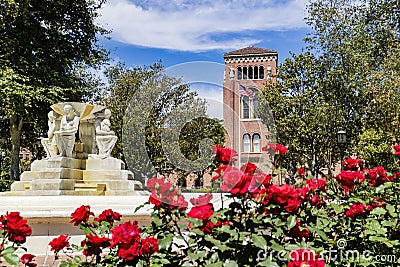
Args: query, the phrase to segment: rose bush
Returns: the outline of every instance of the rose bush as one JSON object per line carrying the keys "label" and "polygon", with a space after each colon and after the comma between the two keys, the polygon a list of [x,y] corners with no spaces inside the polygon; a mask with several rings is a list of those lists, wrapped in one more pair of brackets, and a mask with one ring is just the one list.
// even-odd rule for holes
{"label": "rose bush", "polygon": [[[275,165],[268,174],[252,163],[246,163],[238,169],[230,165],[235,159],[237,152],[216,146],[214,150],[221,164],[213,178],[213,186],[223,192],[219,197],[230,198],[228,202],[220,201],[225,205],[217,209],[212,202],[217,195],[205,194],[187,201],[178,189],[164,178],[151,178],[146,182],[151,194],[147,203],[153,206],[151,214],[152,225],[140,227],[137,222],[116,223],[121,219],[121,214],[107,209],[96,218],[88,206],[83,205],[71,214],[71,223],[81,228],[86,236],[79,245],[70,244],[68,235],[61,235],[49,243],[57,258],[62,251],[69,257],[61,266],[292,266],[398,266],[400,262],[400,225],[399,200],[400,184],[399,173],[388,173],[382,165],[371,169],[363,169],[362,160],[351,158],[344,161],[345,167],[336,177],[314,177],[294,185],[276,185],[271,182],[279,167]],[[7,238],[17,244],[25,240],[23,236],[30,233],[13,213],[9,220],[19,227],[9,227]],[[291,152],[276,144],[264,149],[267,153],[273,152],[280,156]],[[389,261],[380,262],[378,256],[393,255]],[[27,256],[20,261],[30,267],[31,257]],[[71,251],[79,252],[80,257],[74,257]],[[297,174],[305,179],[303,170]]]}

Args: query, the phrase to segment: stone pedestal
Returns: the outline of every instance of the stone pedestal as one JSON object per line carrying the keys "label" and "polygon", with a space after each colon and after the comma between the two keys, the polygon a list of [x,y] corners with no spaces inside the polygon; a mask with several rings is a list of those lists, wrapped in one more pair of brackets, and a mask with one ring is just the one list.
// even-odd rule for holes
{"label": "stone pedestal", "polygon": [[77,159],[61,157],[55,157],[48,159],[34,161],[31,165],[31,171],[25,171],[21,176],[19,181],[14,182],[11,186],[11,191],[4,194],[9,195],[45,196],[68,195],[111,195],[115,196],[120,195],[141,195],[140,191],[142,187],[141,183],[137,181],[133,181],[133,173],[125,169],[124,163],[120,160],[112,157],[91,159]]}

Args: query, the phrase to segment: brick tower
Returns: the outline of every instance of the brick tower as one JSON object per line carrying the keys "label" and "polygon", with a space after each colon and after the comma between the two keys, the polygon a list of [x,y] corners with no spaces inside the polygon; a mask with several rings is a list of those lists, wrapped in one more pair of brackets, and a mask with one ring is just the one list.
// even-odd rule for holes
{"label": "brick tower", "polygon": [[265,87],[265,84],[277,81],[275,77],[278,57],[278,51],[251,46],[224,54],[225,67],[223,97],[224,107],[223,111],[224,119],[224,125],[228,133],[226,139],[226,146],[235,149],[239,155],[239,159],[235,166],[240,167],[243,163],[250,162],[257,163],[262,169],[266,162],[266,156],[260,149],[267,144],[266,134],[268,134],[266,127],[255,114],[258,104],[257,92]]}

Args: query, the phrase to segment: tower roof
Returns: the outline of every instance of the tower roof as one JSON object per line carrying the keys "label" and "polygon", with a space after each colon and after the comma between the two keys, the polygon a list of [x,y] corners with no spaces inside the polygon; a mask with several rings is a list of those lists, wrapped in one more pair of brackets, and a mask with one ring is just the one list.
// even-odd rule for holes
{"label": "tower roof", "polygon": [[248,55],[252,55],[269,54],[273,53],[275,54],[279,53],[275,50],[272,50],[253,46],[249,46],[249,47],[244,48],[229,52],[225,54],[224,53],[224,58],[227,57],[233,56]]}

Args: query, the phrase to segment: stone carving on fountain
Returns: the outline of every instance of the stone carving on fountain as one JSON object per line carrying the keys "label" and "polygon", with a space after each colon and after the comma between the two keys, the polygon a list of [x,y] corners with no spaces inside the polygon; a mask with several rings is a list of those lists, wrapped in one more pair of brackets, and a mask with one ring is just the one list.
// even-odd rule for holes
{"label": "stone carving on fountain", "polygon": [[32,162],[30,171],[23,172],[19,181],[14,182],[11,186],[11,191],[5,195],[143,195],[147,191],[142,191],[142,186],[139,181],[135,181],[131,171],[126,170],[122,160],[112,157],[111,153],[117,140],[117,136],[110,128],[110,122],[111,112],[104,106],[73,102],[71,103],[59,103],[51,106],[51,110],[48,115],[48,132],[46,138],[41,138],[41,142],[47,154],[46,158]]}

